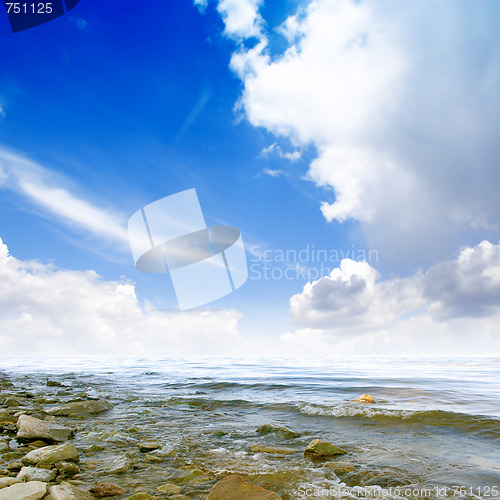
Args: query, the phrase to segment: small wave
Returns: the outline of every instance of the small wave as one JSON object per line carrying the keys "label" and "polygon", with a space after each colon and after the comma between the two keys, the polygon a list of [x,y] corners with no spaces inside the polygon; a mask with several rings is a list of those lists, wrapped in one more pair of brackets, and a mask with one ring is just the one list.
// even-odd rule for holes
{"label": "small wave", "polygon": [[451,427],[465,430],[474,434],[500,439],[500,419],[482,416],[439,410],[402,410],[381,408],[347,404],[335,406],[327,406],[310,403],[297,403],[296,408],[303,414],[315,416],[328,416],[338,418],[347,418],[372,419],[380,422],[425,425]]}

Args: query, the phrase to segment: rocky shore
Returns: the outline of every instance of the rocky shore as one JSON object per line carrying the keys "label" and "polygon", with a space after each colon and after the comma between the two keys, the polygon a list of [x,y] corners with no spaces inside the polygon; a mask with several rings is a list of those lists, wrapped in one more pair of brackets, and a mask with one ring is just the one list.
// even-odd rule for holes
{"label": "rocky shore", "polygon": [[[287,500],[273,491],[251,483],[242,476],[204,468],[188,462],[177,460],[175,451],[164,451],[160,442],[152,440],[136,429],[125,429],[121,432],[111,433],[106,443],[122,440],[119,447],[96,444],[92,436],[102,432],[103,421],[102,416],[113,408],[113,404],[105,399],[94,399],[78,389],[54,380],[47,380],[46,385],[54,395],[38,395],[15,386],[5,377],[0,383],[0,500],[93,500],[101,498],[111,498],[133,500],[148,500],[164,498],[177,500]],[[345,450],[325,441],[314,438],[306,448],[268,446],[264,442],[250,445],[250,452],[272,454],[278,457],[302,452],[309,460],[320,460],[345,454]],[[301,435],[289,429],[268,424],[257,429],[257,435],[275,434],[292,439]],[[151,477],[163,479],[144,481],[149,471]],[[137,437],[127,437],[135,433]]]}

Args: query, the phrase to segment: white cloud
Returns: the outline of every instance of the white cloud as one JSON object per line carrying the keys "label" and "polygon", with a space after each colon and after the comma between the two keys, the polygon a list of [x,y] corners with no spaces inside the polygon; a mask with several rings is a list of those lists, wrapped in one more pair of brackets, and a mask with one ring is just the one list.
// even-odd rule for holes
{"label": "white cloud", "polygon": [[241,314],[233,310],[198,310],[187,313],[165,313],[139,303],[133,285],[126,282],[105,281],[92,271],[76,271],[61,269],[35,261],[23,262],[8,254],[7,246],[0,240],[0,343],[3,355],[15,354],[32,355],[104,354],[119,355],[150,355],[161,356],[195,354],[226,355],[238,350],[241,338],[236,327]]}
{"label": "white cloud", "polygon": [[225,33],[228,37],[235,38],[248,38],[261,36],[262,23],[262,19],[258,11],[260,5],[263,0],[220,0],[217,7],[218,12],[220,13],[225,24]]}
{"label": "white cloud", "polygon": [[78,230],[84,230],[92,235],[118,244],[123,247],[128,244],[128,233],[126,227],[126,216],[115,211],[94,205],[71,192],[70,188],[64,186],[64,180],[35,162],[15,153],[0,148],[0,187],[14,190],[24,196],[35,205]]}
{"label": "white cloud", "polygon": [[208,0],[194,0],[194,3],[198,8],[201,13],[205,13],[204,12],[208,5]]}
{"label": "white cloud", "polygon": [[[454,353],[467,354],[490,354],[494,351],[500,352],[500,262],[500,246],[483,240],[478,246],[463,249],[456,259],[441,262],[433,266],[426,272],[403,278],[398,277],[380,281],[378,272],[367,263],[346,259],[326,277],[305,285],[302,292],[293,296],[290,301],[290,314],[292,322],[301,328],[280,337],[285,343],[296,346],[306,343],[309,335],[313,344],[324,343],[349,352],[401,353],[402,349],[406,354],[432,352],[432,348],[447,348],[446,354]],[[474,337],[474,345],[469,344]]]}
{"label": "white cloud", "polygon": [[266,175],[271,177],[276,178],[283,176],[286,176],[287,174],[284,170],[278,169],[273,169],[265,168],[257,175]]}
{"label": "white cloud", "polygon": [[500,9],[497,1],[489,0],[477,5],[473,17],[461,2],[445,1],[438,4],[430,0],[408,4],[393,0],[387,1],[314,0],[297,15],[292,16],[280,27],[290,45],[282,55],[269,56],[266,37],[262,35],[260,44],[248,50],[239,47],[232,56],[231,67],[242,79],[245,88],[237,107],[255,127],[263,127],[279,136],[287,136],[296,146],[315,145],[319,156],[310,165],[309,176],[316,184],[331,189],[334,200],[324,199],[321,208],[327,221],[343,221],[352,218],[360,221],[371,246],[380,249],[380,255],[412,262],[423,255],[435,261],[450,253],[464,236],[471,233],[483,239],[498,234],[500,171],[497,167],[500,145],[494,133],[500,126],[500,52],[491,48],[500,44],[500,34],[496,25]]}
{"label": "white cloud", "polygon": [[260,157],[267,157],[273,154],[277,154],[281,158],[289,160],[293,162],[298,161],[301,157],[301,151],[297,150],[290,152],[283,152],[282,148],[276,143],[274,143],[269,146],[265,148],[264,147],[260,153]]}

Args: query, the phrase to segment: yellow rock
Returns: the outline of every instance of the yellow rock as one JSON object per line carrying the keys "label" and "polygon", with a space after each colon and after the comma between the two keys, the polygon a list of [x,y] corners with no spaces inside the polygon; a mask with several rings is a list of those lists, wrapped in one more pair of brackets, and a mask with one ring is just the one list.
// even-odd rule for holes
{"label": "yellow rock", "polygon": [[364,394],[354,399],[353,401],[359,402],[370,403],[375,403],[375,398],[372,396],[368,394]]}
{"label": "yellow rock", "polygon": [[260,487],[252,485],[246,482],[239,476],[232,475],[223,479],[216,484],[207,498],[207,500],[281,500],[281,497],[275,493]]}
{"label": "yellow rock", "polygon": [[281,454],[286,455],[295,453],[299,450],[291,449],[292,448],[273,447],[257,444],[252,444],[250,447],[250,451],[257,453],[264,453]]}
{"label": "yellow rock", "polygon": [[161,493],[173,495],[176,495],[180,493],[182,489],[181,487],[172,483],[167,483],[160,486],[156,489],[156,490]]}

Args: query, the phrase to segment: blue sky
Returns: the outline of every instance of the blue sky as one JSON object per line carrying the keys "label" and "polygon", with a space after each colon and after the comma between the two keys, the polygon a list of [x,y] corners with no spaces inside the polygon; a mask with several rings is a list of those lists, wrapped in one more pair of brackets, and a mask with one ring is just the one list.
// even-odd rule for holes
{"label": "blue sky", "polygon": [[[69,14],[44,25],[12,35],[5,15],[0,16],[0,235],[8,250],[0,305],[5,353],[16,353],[19,328],[32,340],[43,331],[35,352],[77,353],[92,343],[96,352],[203,353],[208,344],[218,353],[328,353],[367,354],[376,348],[383,352],[424,353],[456,346],[456,353],[469,353],[471,336],[483,331],[477,353],[497,351],[500,287],[498,131],[500,67],[499,7],[495,1],[422,2],[412,6],[395,2],[334,0],[265,2],[253,0],[151,2],[140,8],[125,0],[98,3],[82,0]],[[139,208],[162,197],[195,187],[208,224],[229,224],[241,229],[251,267],[250,278],[241,289],[201,310],[180,314],[168,275],[145,275],[135,269],[126,240],[126,219]],[[299,262],[314,273],[294,279],[255,279],[256,254],[267,250],[280,277],[288,265],[279,261],[279,253],[314,248],[350,257],[346,262],[326,262],[319,280],[317,262]],[[72,337],[67,316],[73,306],[79,333]],[[135,314],[124,335],[124,309]],[[368,264],[359,257],[371,251]]]}

